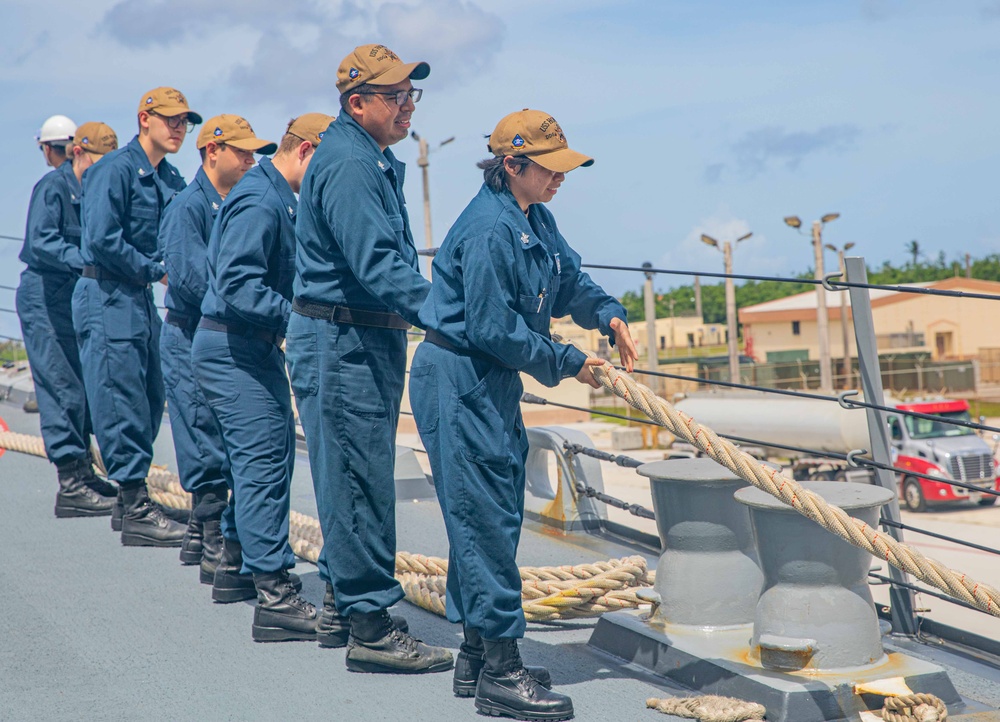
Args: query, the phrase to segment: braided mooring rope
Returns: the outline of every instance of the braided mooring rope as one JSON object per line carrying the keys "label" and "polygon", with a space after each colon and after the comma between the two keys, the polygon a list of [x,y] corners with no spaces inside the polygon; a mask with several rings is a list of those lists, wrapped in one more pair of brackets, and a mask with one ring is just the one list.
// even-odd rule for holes
{"label": "braided mooring rope", "polygon": [[710,695],[701,697],[683,698],[668,698],[664,699],[650,698],[646,701],[647,708],[653,709],[666,714],[707,722],[745,722],[749,720],[763,720],[766,712],[764,705],[726,697]]}
{"label": "braided mooring rope", "polygon": [[590,367],[594,376],[601,385],[677,436],[693,445],[752,485],[774,496],[844,540],[933,586],[994,616],[1000,617],[1000,591],[953,570],[849,515],[841,509],[828,503],[820,496],[803,488],[801,484],[753,458],[653,393],[650,389],[611,365]]}
{"label": "braided mooring rope", "polygon": [[948,717],[947,709],[942,700],[932,694],[914,694],[904,696],[886,697],[882,711],[882,719],[886,722],[945,722]]}

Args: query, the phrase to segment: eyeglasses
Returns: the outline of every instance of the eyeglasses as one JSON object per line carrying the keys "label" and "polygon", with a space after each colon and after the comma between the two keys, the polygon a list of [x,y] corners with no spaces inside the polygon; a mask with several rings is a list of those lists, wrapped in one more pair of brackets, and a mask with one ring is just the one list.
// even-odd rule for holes
{"label": "eyeglasses", "polygon": [[415,103],[419,102],[422,96],[423,89],[413,88],[409,90],[402,90],[390,92],[385,92],[371,91],[360,93],[362,95],[379,95],[388,96],[393,98],[397,106],[401,106],[406,103],[407,97]]}
{"label": "eyeglasses", "polygon": [[153,111],[146,111],[151,115],[157,116],[163,120],[170,129],[175,130],[179,129],[183,127],[186,133],[191,133],[196,125],[186,114],[169,117],[160,114]]}

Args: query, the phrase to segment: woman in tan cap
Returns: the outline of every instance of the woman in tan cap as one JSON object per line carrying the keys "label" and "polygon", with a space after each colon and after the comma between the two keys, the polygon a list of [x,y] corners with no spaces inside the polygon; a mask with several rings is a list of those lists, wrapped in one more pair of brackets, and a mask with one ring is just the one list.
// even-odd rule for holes
{"label": "woman in tan cap", "polygon": [[447,606],[450,620],[462,622],[466,638],[455,665],[454,692],[461,697],[474,695],[480,712],[529,720],[560,720],[574,716],[571,699],[548,688],[551,683],[547,670],[523,667],[517,643],[526,630],[516,556],[523,514],[527,437],[518,404],[523,389],[518,372],[526,372],[549,387],[571,377],[597,388],[589,367],[605,363],[571,346],[554,342],[549,336],[550,317],[569,315],[582,327],[600,329],[620,351],[622,362],[630,371],[637,354],[627,327],[625,309],[580,270],[580,256],[565,242],[545,204],[555,196],[568,172],[594,160],[570,149],[558,123],[546,113],[525,109],[502,118],[488,141],[492,157],[479,163],[486,182],[449,232],[433,262],[434,283],[419,316],[428,341],[417,348],[410,374],[411,406],[430,461],[450,541]]}

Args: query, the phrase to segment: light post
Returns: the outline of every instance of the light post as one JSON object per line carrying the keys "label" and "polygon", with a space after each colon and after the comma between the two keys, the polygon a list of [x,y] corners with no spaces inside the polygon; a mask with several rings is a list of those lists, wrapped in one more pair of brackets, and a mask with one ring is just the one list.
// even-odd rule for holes
{"label": "light post", "polygon": [[[650,270],[646,270],[644,288],[644,311],[647,333],[647,362],[648,370],[655,374],[658,369],[658,352],[656,328],[656,321],[655,298],[653,286],[654,273]],[[646,262],[641,266],[645,269],[652,269],[652,263]],[[652,387],[657,380],[655,376],[650,376]]]}
{"label": "light post", "polygon": [[[831,359],[829,336],[829,325],[826,301],[826,289],[821,285],[817,285],[817,318],[819,349],[820,383],[820,389],[824,391],[832,391],[832,382]],[[839,218],[840,213],[831,213],[812,223],[812,238],[816,265],[815,272],[816,280],[823,281],[824,275],[822,229],[825,224]],[[802,221],[796,216],[784,217],[784,222],[792,228],[801,229]]]}
{"label": "light post", "polygon": [[721,244],[715,239],[705,234],[701,235],[701,241],[720,250],[724,254],[725,274],[725,293],[727,324],[727,336],[730,378],[730,383],[740,383],[740,369],[738,351],[738,342],[734,280],[732,276],[732,254],[734,245],[751,237],[753,232],[744,235],[732,242],[728,241]]}
{"label": "light post", "polygon": [[[429,190],[429,148],[427,140],[413,131],[409,134],[419,145],[419,153],[417,164],[422,170],[425,236],[426,246],[429,251],[433,246]],[[438,144],[435,150],[455,140],[455,137],[451,137]],[[428,278],[430,278],[433,258],[428,257]]]}
{"label": "light post", "polygon": [[[841,306],[840,311],[840,321],[842,333],[843,359],[845,377],[844,388],[850,388],[852,384],[852,372],[849,334],[847,324],[847,293],[842,291],[840,295]],[[844,258],[844,253],[855,246],[855,242],[848,242],[841,249],[832,244],[825,244],[826,248],[838,254],[839,266],[842,280],[846,280],[846,268]]]}

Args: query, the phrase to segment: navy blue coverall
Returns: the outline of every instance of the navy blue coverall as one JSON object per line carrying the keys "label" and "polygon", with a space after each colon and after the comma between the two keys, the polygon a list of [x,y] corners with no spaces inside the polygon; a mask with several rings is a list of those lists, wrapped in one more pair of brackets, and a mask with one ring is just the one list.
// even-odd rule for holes
{"label": "navy blue coverall", "polygon": [[586,357],[581,350],[551,341],[549,330],[551,316],[571,315],[576,324],[611,336],[610,322],[616,317],[627,320],[624,308],[580,270],[580,258],[560,234],[551,213],[541,204],[530,205],[527,218],[510,192],[496,192],[484,185],[451,228],[433,263],[434,284],[419,317],[427,332],[437,331],[451,349],[425,341],[419,345],[410,368],[410,401],[421,438],[428,452],[450,544],[446,605],[449,619],[476,628],[485,639],[523,638],[525,623],[521,602],[521,584],[516,557],[523,515],[527,438],[518,402],[523,390],[519,372],[526,372],[548,387],[580,372]]}
{"label": "navy blue coverall", "polygon": [[27,267],[22,273],[15,300],[25,346],[31,367],[46,453],[51,462],[61,466],[84,458],[88,451],[92,431],[75,332],[72,323],[72,295],[83,266],[80,250],[81,232],[80,218],[81,186],[74,173],[71,160],[46,174],[34,187],[29,205],[25,239],[19,258]]}
{"label": "navy blue coverall", "polygon": [[290,485],[294,462],[294,422],[284,356],[280,346],[288,322],[294,269],[295,220],[297,201],[291,187],[268,158],[263,158],[237,184],[222,205],[211,234],[207,252],[207,287],[201,308],[202,318],[191,345],[194,375],[218,423],[230,465],[232,496],[221,523],[224,536],[242,544],[243,574],[275,572],[295,566],[294,555],[288,543]]}
{"label": "navy blue coverall", "polygon": [[99,279],[85,276],[78,281],[73,295],[73,323],[77,334],[85,385],[95,430],[109,477],[127,485],[145,481],[152,459],[153,441],[158,433],[164,409],[164,390],[160,364],[159,339],[161,324],[150,286],[165,275],[157,240],[162,210],[186,184],[176,168],[163,159],[154,170],[136,136],[129,144],[107,155],[83,174],[82,253],[84,264],[95,269]]}
{"label": "navy blue coverall", "polygon": [[[228,492],[228,464],[220,430],[193,373],[191,357],[192,340],[201,316],[201,305],[207,289],[207,270],[206,251],[214,220],[222,203],[222,199],[203,169],[199,169],[192,183],[175,197],[164,213],[159,236],[160,247],[168,274],[168,286],[165,296],[167,318],[160,335],[160,349],[167,404],[181,484],[186,491],[194,493],[212,493],[214,500],[226,500]],[[196,508],[192,511],[198,518],[203,510]]]}
{"label": "navy blue coverall", "polygon": [[[396,543],[395,522],[395,437],[404,383],[407,341],[406,330],[318,319],[293,312],[288,329],[289,373],[307,443],[324,543],[319,561],[320,577],[333,585],[338,609],[342,614],[369,613],[387,608],[405,596],[394,576]],[[301,192],[302,201],[297,227],[295,294],[297,300],[385,314],[394,313],[415,324],[430,284],[420,275],[403,194],[404,166],[388,149],[383,152],[369,134],[345,112],[329,128],[306,173]]]}

